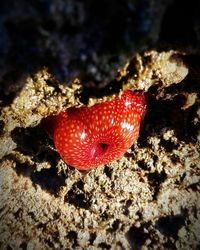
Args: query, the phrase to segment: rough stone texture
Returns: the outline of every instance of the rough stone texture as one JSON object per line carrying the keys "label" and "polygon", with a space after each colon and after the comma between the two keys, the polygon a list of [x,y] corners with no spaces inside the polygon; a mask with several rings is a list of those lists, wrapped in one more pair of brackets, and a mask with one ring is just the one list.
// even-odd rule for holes
{"label": "rough stone texture", "polygon": [[1,111],[1,148],[0,183],[0,249],[132,249],[198,249],[200,242],[200,148],[199,140],[200,125],[199,78],[194,77],[190,65],[185,63],[191,58],[190,54],[173,51],[160,52],[153,50],[136,55],[120,70],[116,80],[107,85],[110,94],[105,95],[103,90],[99,90],[98,96],[86,100],[90,105],[108,98],[126,88],[146,90],[148,100],[148,110],[142,126],[138,140],[121,159],[86,173],[82,173],[64,163],[55,150],[52,142],[40,124],[42,118],[75,105],[81,107],[84,94],[81,83],[76,79],[68,86],[63,85],[53,78],[47,69],[40,70],[34,74],[19,79],[23,86],[12,103],[4,106]]}
{"label": "rough stone texture", "polygon": [[[200,47],[200,2],[196,0],[150,0],[103,0],[99,1],[47,0],[0,0],[0,7],[0,234],[0,250],[63,249],[129,249],[134,250],[159,249],[199,249],[200,245],[200,117]],[[112,98],[124,89],[143,90],[147,93],[148,105],[147,113],[143,122],[138,140],[121,159],[86,173],[82,173],[64,163],[55,150],[53,143],[44,130],[41,124],[42,118],[72,106],[91,105]]]}

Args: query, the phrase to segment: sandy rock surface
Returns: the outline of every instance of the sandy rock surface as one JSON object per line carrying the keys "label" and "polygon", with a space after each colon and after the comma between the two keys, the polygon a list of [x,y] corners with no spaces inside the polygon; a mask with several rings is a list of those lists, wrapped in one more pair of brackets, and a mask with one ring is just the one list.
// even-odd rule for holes
{"label": "sandy rock surface", "polygon": [[[79,80],[75,79],[70,85],[66,86],[59,82],[49,73],[47,67],[29,75],[24,75],[15,83],[23,87],[16,89],[16,96],[12,103],[3,106],[1,111],[0,168],[0,249],[133,249],[198,249],[200,242],[200,187],[199,183],[200,175],[200,105],[199,96],[200,82],[194,73],[188,62],[191,55],[173,50],[162,52],[152,50],[136,55],[130,59],[124,67],[120,69],[115,80],[110,83],[103,89],[98,90],[98,95],[86,95]],[[42,118],[61,111],[72,106],[91,105],[119,94],[122,89],[143,90],[148,94],[148,110],[142,125],[138,140],[121,159],[86,173],[82,173],[63,162],[54,148],[53,141],[49,138],[41,124]]]}

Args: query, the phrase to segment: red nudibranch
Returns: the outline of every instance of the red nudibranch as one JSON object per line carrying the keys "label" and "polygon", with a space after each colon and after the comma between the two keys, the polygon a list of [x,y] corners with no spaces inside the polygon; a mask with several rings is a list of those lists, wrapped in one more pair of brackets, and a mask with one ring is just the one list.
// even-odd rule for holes
{"label": "red nudibranch", "polygon": [[53,138],[55,146],[61,157],[66,163],[80,170],[88,170],[111,162],[118,159],[130,148],[137,138],[139,134],[141,120],[143,119],[146,109],[146,102],[144,92],[134,92],[130,90],[126,90],[121,95],[114,98],[113,100],[100,103],[91,107],[69,108],[65,111],[57,115],[45,118],[44,123],[46,130]]}

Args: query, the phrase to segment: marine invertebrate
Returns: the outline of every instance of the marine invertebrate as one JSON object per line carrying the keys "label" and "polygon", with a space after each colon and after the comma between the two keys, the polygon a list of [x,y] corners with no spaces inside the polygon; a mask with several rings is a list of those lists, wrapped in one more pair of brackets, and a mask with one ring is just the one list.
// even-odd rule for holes
{"label": "marine invertebrate", "polygon": [[123,92],[120,96],[115,97],[113,100],[97,104],[91,107],[71,108],[55,116],[50,117],[45,119],[45,126],[53,138],[55,146],[61,157],[66,163],[80,170],[88,170],[98,166],[103,165],[112,161],[120,158],[133,143],[137,139],[139,132],[141,120],[143,119],[146,108],[146,103],[144,93],[127,90]]}

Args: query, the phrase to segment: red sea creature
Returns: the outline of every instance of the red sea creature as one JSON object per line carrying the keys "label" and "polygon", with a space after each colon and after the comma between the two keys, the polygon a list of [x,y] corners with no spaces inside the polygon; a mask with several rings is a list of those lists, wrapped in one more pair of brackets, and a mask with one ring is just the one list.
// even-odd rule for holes
{"label": "red sea creature", "polygon": [[49,117],[44,120],[44,123],[48,133],[50,133],[53,138],[55,146],[61,157],[66,163],[80,170],[88,170],[108,163],[118,159],[130,148],[137,138],[139,133],[141,120],[143,119],[146,109],[146,100],[143,92],[135,92],[128,90],[122,93],[120,97],[116,96],[113,100],[100,103],[93,106],[92,107],[70,108],[58,115]]}

